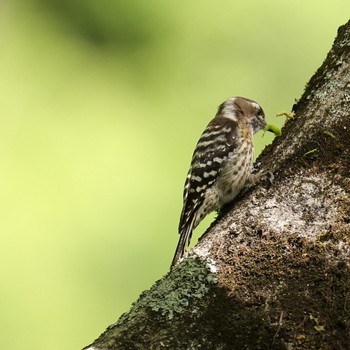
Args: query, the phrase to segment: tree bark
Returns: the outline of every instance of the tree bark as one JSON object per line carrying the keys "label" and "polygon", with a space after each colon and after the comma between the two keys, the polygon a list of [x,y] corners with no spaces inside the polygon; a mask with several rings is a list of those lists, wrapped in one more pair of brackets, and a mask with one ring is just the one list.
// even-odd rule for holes
{"label": "tree bark", "polygon": [[129,312],[125,314],[85,350],[135,349],[350,349],[350,117],[350,22],[339,28],[337,37],[324,62],[309,82],[301,99],[293,106],[294,118],[288,120],[283,128],[283,135],[266,148],[257,161],[257,167],[274,173],[274,182],[264,181],[244,193],[221,214],[195,247],[180,264],[148,290],[142,293]]}

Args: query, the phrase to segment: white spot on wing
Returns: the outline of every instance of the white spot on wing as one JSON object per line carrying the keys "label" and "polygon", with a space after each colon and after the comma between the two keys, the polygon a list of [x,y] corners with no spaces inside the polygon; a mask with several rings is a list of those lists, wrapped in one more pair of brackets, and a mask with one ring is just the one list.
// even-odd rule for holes
{"label": "white spot on wing", "polygon": [[196,189],[196,193],[197,191],[198,193],[204,190],[205,188],[206,190],[207,185],[206,184],[202,186],[198,186]]}
{"label": "white spot on wing", "polygon": [[192,180],[199,182],[203,181],[201,180],[203,179],[199,176],[192,176]]}
{"label": "white spot on wing", "polygon": [[[221,164],[223,161],[223,159],[218,157],[216,157],[212,160],[215,162]],[[212,162],[210,161],[210,164],[209,163],[209,162],[207,162],[208,166],[209,164],[210,166]]]}
{"label": "white spot on wing", "polygon": [[215,176],[217,175],[217,171],[213,170],[209,172],[204,172],[203,176],[205,177],[203,178],[207,178],[211,176]]}

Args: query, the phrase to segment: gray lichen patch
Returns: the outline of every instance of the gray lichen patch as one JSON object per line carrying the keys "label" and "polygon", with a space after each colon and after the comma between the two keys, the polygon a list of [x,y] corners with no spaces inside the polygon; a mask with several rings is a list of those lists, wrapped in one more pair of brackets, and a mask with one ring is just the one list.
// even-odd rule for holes
{"label": "gray lichen patch", "polygon": [[[344,190],[323,175],[319,176],[315,174],[296,174],[293,178],[285,179],[278,188],[278,196],[274,192],[272,196],[267,191],[265,194],[266,199],[262,206],[257,209],[253,205],[250,209],[251,213],[256,217],[260,217],[260,223],[271,231],[280,234],[297,234],[302,237],[307,237],[313,240],[317,238],[318,233],[330,226],[334,225],[339,220],[338,216],[340,199],[345,196]],[[259,210],[260,215],[257,215],[256,210]]]}
{"label": "gray lichen patch", "polygon": [[157,281],[151,289],[142,293],[139,299],[134,305],[130,312],[122,316],[119,322],[123,322],[125,318],[132,319],[134,315],[139,314],[141,309],[144,309],[146,313],[152,311],[158,313],[166,319],[169,320],[173,319],[176,314],[180,314],[191,308],[191,312],[195,312],[195,308],[192,304],[194,300],[200,299],[208,293],[210,285],[216,284],[216,276],[208,268],[204,263],[192,257],[185,260],[174,268],[171,275],[168,275]]}
{"label": "gray lichen patch", "polygon": [[[189,258],[174,268],[172,278],[165,278],[161,280],[150,291],[143,302],[154,311],[159,312],[167,319],[172,319],[176,313],[181,313],[185,311],[193,300],[200,299],[208,293],[210,284],[216,284],[216,277],[203,263],[198,260],[193,258]],[[196,311],[192,306],[192,312]]]}

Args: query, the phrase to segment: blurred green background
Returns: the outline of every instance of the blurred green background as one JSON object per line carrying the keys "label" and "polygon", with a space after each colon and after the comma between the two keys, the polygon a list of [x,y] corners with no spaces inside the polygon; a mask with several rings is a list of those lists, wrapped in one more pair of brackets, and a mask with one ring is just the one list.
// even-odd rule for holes
{"label": "blurred green background", "polygon": [[[178,239],[177,226],[182,204],[183,185],[195,143],[219,104],[229,96],[240,95],[255,99],[264,107],[269,123],[280,125],[284,121],[273,116],[278,112],[289,110],[311,76],[322,62],[332,43],[338,27],[348,21],[350,2],[345,0],[323,1],[184,1],[28,0],[24,1],[1,1],[0,8],[0,155],[1,234],[0,257],[1,266],[0,317],[2,347],[8,349],[79,349],[88,344],[128,309],[139,293],[167,272]],[[255,138],[257,153],[272,140],[272,136],[259,133]],[[194,241],[198,238],[213,217],[195,230]]]}

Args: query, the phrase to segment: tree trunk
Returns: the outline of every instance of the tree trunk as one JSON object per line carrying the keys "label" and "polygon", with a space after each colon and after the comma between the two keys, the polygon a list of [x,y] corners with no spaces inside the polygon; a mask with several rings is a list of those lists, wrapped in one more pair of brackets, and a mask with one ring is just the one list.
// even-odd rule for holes
{"label": "tree trunk", "polygon": [[143,292],[129,312],[125,314],[86,349],[254,349],[350,349],[350,110],[350,22],[339,28],[337,37],[324,63],[310,80],[302,97],[293,107],[295,117],[287,121],[283,129],[283,135],[266,148],[257,161],[258,167],[274,173],[274,182],[264,181],[244,193],[221,214],[184,261],[147,291]]}

